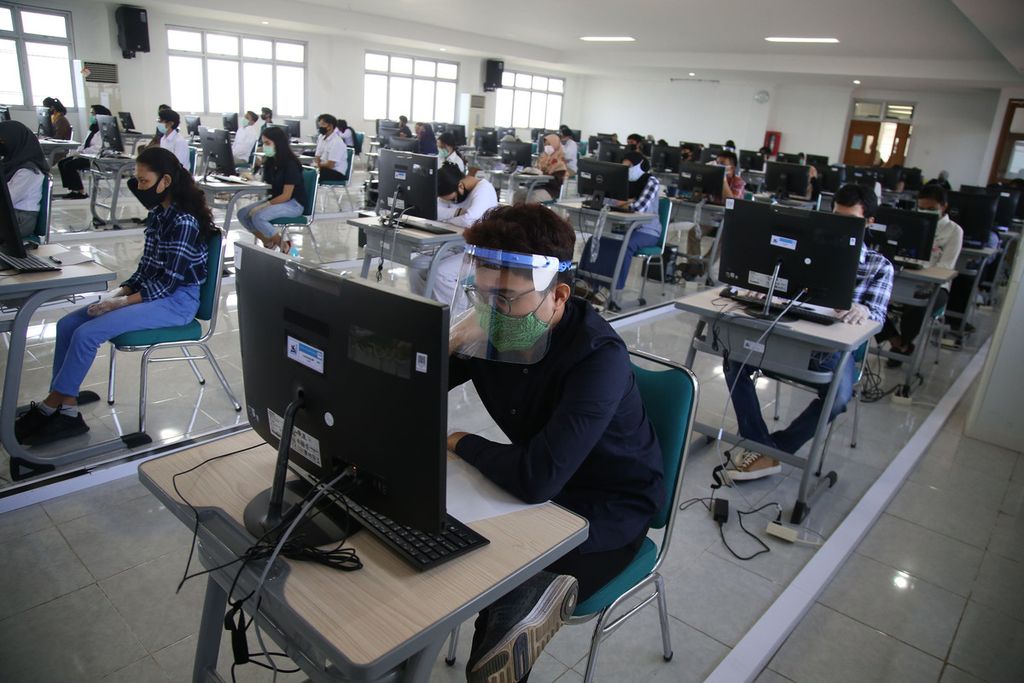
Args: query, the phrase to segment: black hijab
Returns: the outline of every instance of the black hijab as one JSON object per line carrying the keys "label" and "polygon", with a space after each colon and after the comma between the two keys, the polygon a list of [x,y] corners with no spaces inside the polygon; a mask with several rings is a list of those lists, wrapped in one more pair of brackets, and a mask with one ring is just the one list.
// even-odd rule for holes
{"label": "black hijab", "polygon": [[3,173],[6,181],[10,181],[18,169],[35,167],[43,173],[49,173],[49,166],[36,137],[29,128],[17,121],[0,121],[0,157],[3,163]]}

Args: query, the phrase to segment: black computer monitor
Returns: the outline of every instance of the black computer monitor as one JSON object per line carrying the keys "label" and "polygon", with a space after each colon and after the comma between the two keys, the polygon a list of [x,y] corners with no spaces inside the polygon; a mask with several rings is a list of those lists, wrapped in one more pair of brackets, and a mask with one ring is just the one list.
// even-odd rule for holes
{"label": "black computer monitor", "polygon": [[858,184],[873,190],[876,182],[878,182],[878,172],[872,167],[854,167],[847,167],[847,181],[851,183]]}
{"label": "black computer monitor", "polygon": [[295,139],[301,137],[301,121],[294,119],[284,119],[282,123],[286,126],[289,137]]}
{"label": "black computer monitor", "polygon": [[126,132],[131,132],[135,131],[133,118],[130,112],[118,112],[118,116],[122,129]]}
{"label": "black computer monitor", "polygon": [[413,152],[419,152],[420,144],[418,138],[403,138],[396,135],[391,137],[388,141],[387,148],[398,151]]}
{"label": "black computer monitor", "polygon": [[840,163],[827,167],[824,174],[819,175],[822,179],[821,184],[821,190],[836,194],[845,182],[846,174],[846,167]]}
{"label": "black computer monitor", "polygon": [[765,159],[763,155],[757,151],[751,150],[740,150],[739,157],[739,164],[741,169],[761,172],[764,169]]}
{"label": "black computer monitor", "polygon": [[810,175],[810,167],[800,164],[776,162],[767,162],[765,181],[765,190],[783,198],[790,195],[805,196],[809,194]]}
{"label": "black computer monitor", "polygon": [[892,261],[902,260],[927,264],[930,260],[939,215],[930,213],[883,206],[878,208],[874,221],[864,239],[875,245],[875,249]]}
{"label": "black computer monitor", "polygon": [[379,138],[381,135],[381,128],[393,128],[397,130],[401,128],[399,122],[393,120],[387,119],[376,119],[376,125],[375,130]]}
{"label": "black computer monitor", "polygon": [[510,136],[517,139],[516,128],[512,127],[505,127],[503,128],[497,128],[497,137],[499,141],[506,136]]}
{"label": "black computer monitor", "polygon": [[205,173],[215,172],[221,175],[236,175],[236,170],[229,132],[222,129],[211,129],[204,127],[200,127],[199,132],[200,141],[205,160]]}
{"label": "black computer monitor", "polygon": [[17,258],[26,258],[26,252],[13,205],[5,177],[0,172],[0,251],[6,255]]}
{"label": "black computer monitor", "polygon": [[10,114],[9,107],[0,105],[0,121],[7,121],[11,120]]}
{"label": "black computer monitor", "polygon": [[805,154],[805,160],[808,165],[813,165],[817,167],[827,167],[829,164],[829,160],[827,156],[823,155]]}
{"label": "black computer monitor", "polygon": [[[379,195],[385,209],[394,209],[399,212],[405,211],[405,215],[432,220],[437,219],[437,160],[435,156],[392,150],[381,150],[378,162],[378,179]],[[396,199],[397,191],[397,202],[392,206],[392,201]]]}
{"label": "black computer monitor", "polygon": [[775,160],[781,163],[798,164],[802,164],[804,160],[800,156],[799,154],[789,153],[778,153]]}
{"label": "black computer monitor", "polygon": [[1021,193],[1020,189],[998,186],[988,188],[999,194],[999,201],[996,216],[996,225],[1002,227],[1007,227],[1011,226],[1018,209],[1021,199]]}
{"label": "black computer monitor", "polygon": [[683,161],[680,163],[679,176],[677,184],[680,191],[686,193],[691,193],[721,197],[723,189],[726,167]]}
{"label": "black computer monitor", "polygon": [[904,190],[916,192],[921,190],[923,186],[923,178],[922,169],[914,167],[912,168],[904,168],[903,176],[904,182]]}
{"label": "black computer monitor", "polygon": [[862,218],[736,199],[726,213],[720,240],[720,255],[719,279],[724,283],[741,288],[767,293],[774,270],[779,265],[779,278],[775,291],[776,296],[792,299],[801,291],[806,290],[798,301],[845,311],[851,307],[865,231],[865,222]]}
{"label": "black computer monitor", "polygon": [[607,139],[598,141],[596,155],[597,160],[612,163],[621,163],[624,157],[626,152],[624,147]]}
{"label": "black computer monitor", "polygon": [[690,142],[684,141],[680,141],[679,145],[681,149],[682,148],[690,149],[694,157],[699,157],[700,151],[704,147],[703,143]]}
{"label": "black computer monitor", "polygon": [[532,158],[533,150],[532,143],[526,142],[500,142],[499,153],[503,163],[508,164],[513,164],[519,167],[528,167],[532,165]]}
{"label": "black computer monitor", "polygon": [[580,143],[582,134],[580,129],[570,129],[571,136],[574,141]]}
{"label": "black computer monitor", "polygon": [[895,192],[899,190],[899,184],[903,177],[903,169],[900,167],[885,167],[879,168],[875,171],[877,180],[881,183],[883,189]]}
{"label": "black computer monitor", "polygon": [[493,128],[486,127],[474,129],[474,146],[478,154],[482,156],[496,156],[498,152],[498,140],[497,131]]}
{"label": "black computer monitor", "polygon": [[48,107],[36,107],[37,125],[37,134],[44,137],[48,137],[52,138],[54,135],[54,130]]}
{"label": "black computer monitor", "polygon": [[389,126],[381,125],[378,131],[378,140],[381,148],[387,148],[390,143],[391,138],[398,138],[400,129],[398,126]]}
{"label": "black computer monitor", "polygon": [[664,145],[657,145],[652,148],[651,161],[652,168],[655,172],[666,173],[678,173],[681,160],[681,148]]}
{"label": "black computer monitor", "polygon": [[578,160],[578,193],[583,196],[588,196],[597,201],[602,201],[606,199],[627,200],[629,188],[628,168],[625,164],[602,161],[585,157]]}
{"label": "black computer monitor", "polygon": [[464,146],[467,142],[465,125],[459,124],[446,124],[445,128],[445,132],[451,133],[455,138],[455,142],[456,146]]}
{"label": "black computer monitor", "polygon": [[103,148],[116,152],[123,153],[124,149],[122,140],[116,119],[112,116],[106,115],[96,115],[96,121],[103,144]]}
{"label": "black computer monitor", "polygon": [[234,112],[230,112],[222,114],[222,128],[230,132],[237,132],[239,123],[239,114]]}
{"label": "black computer monitor", "polygon": [[189,136],[199,136],[199,129],[201,125],[201,119],[197,116],[187,115],[184,117],[186,125],[186,131]]}
{"label": "black computer monitor", "polygon": [[948,212],[950,219],[960,225],[964,232],[964,241],[977,245],[984,245],[988,240],[990,234],[994,227],[999,200],[998,194],[975,194],[960,192],[948,192]]}
{"label": "black computer monitor", "polygon": [[[236,263],[239,333],[247,410],[252,429],[269,444],[280,450],[282,440],[288,444],[278,466],[283,476],[285,464],[300,476],[295,484],[281,481],[285,513],[318,482],[326,483],[351,466],[358,472],[346,495],[357,503],[402,524],[433,534],[443,530],[446,514],[447,416],[449,307],[435,301],[301,263],[271,251],[243,245]],[[313,545],[345,537],[344,501],[330,496],[311,524],[326,517],[331,519],[316,530],[299,527]],[[266,518],[271,491],[264,491],[248,505],[245,516],[247,530],[259,538],[269,529]]]}
{"label": "black computer monitor", "polygon": [[559,131],[543,128],[532,128],[530,131],[530,141],[537,141],[541,138],[549,134],[555,134],[560,135]]}

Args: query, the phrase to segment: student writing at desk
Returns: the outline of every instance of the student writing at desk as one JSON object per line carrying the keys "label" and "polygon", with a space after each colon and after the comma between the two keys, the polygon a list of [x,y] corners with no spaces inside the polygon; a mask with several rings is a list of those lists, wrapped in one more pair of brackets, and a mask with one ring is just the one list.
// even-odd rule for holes
{"label": "student writing at desk", "polygon": [[[947,192],[940,185],[932,184],[922,188],[918,195],[917,202],[919,211],[938,213],[941,217],[938,221],[928,266],[954,270],[962,247],[963,231],[961,227],[949,218]],[[888,340],[894,352],[910,355],[914,352],[914,342],[923,325],[925,312],[925,308],[921,306],[903,306],[893,304],[882,331],[876,337],[879,343]],[[934,306],[937,311],[945,306],[949,297],[950,283],[944,283],[937,295]],[[898,367],[903,363],[896,359],[889,359],[886,363],[888,367]],[[898,329],[895,323],[893,313],[898,314],[899,322]]]}
{"label": "student writing at desk", "polygon": [[232,155],[237,163],[248,163],[251,155],[260,137],[260,129],[256,124],[259,119],[255,113],[251,111],[246,111],[239,121],[239,127],[235,134],[232,144]]}
{"label": "student writing at desk", "polygon": [[486,409],[510,441],[507,445],[455,430],[449,437],[447,447],[506,490],[528,503],[552,500],[589,520],[589,538],[581,545],[479,614],[467,667],[468,681],[523,681],[539,653],[528,647],[526,663],[511,655],[517,639],[545,642],[562,624],[561,606],[588,598],[623,570],[639,550],[654,514],[665,495],[660,448],[635,383],[626,346],[619,335],[583,300],[569,296],[575,236],[569,224],[544,206],[522,205],[497,208],[465,232],[467,247],[455,309],[466,311],[452,325],[450,387],[472,381]]}
{"label": "student writing at desk", "polygon": [[72,136],[72,127],[66,116],[67,112],[66,108],[58,98],[50,97],[46,97],[43,101],[43,105],[49,109],[50,117],[54,133],[53,138],[60,140],[70,140]]}
{"label": "student writing at desk", "polygon": [[[741,437],[795,454],[814,434],[829,387],[822,384],[818,389],[818,395],[792,423],[783,429],[770,433],[764,420],[752,376],[757,369],[732,359],[724,361],[724,372]],[[885,257],[865,246],[862,250],[853,296],[853,307],[843,314],[843,322],[850,324],[860,324],[868,320],[884,322],[893,284],[894,268]],[[857,366],[851,354],[844,368],[836,368],[841,356],[840,352],[816,353],[810,359],[809,370],[841,372],[841,379],[830,416],[830,421],[844,412],[852,394]],[[781,472],[780,461],[750,449],[734,448],[731,453],[726,473],[734,481],[753,480]],[[871,221],[877,209],[877,201],[872,191],[859,185],[847,184],[835,194],[834,212]]]}
{"label": "student writing at desk", "polygon": [[317,125],[319,134],[314,155],[314,163],[320,170],[321,180],[344,180],[348,178],[348,149],[337,128],[337,120],[332,114],[321,114],[317,120]]}
{"label": "student writing at desk", "polygon": [[[465,176],[452,164],[445,163],[438,171],[437,181],[438,195],[437,212],[438,220],[458,227],[467,228],[479,220],[490,210],[498,205],[497,193],[493,185],[487,180],[473,176]],[[431,296],[438,301],[451,305],[453,300],[463,254],[459,252],[443,258],[437,267]],[[421,255],[413,258],[410,268],[410,287],[413,292],[422,296],[425,292],[432,256]]]}
{"label": "student writing at desk", "polygon": [[19,233],[26,238],[34,232],[42,196],[42,188],[43,174],[49,173],[49,167],[36,136],[23,124],[17,121],[0,121],[0,160],[17,221]]}
{"label": "student writing at desk", "polygon": [[58,320],[50,392],[42,402],[34,403],[15,423],[15,435],[19,442],[28,445],[38,445],[82,434],[89,430],[78,409],[78,397],[81,385],[93,362],[99,345],[125,332],[183,325],[193,320],[199,305],[199,290],[207,276],[208,237],[217,230],[203,193],[195,184],[192,177],[169,151],[151,147],[139,154],[134,177],[128,181],[129,189],[149,211],[143,253],[136,271],[116,290],[107,294],[100,302],[76,310]]}
{"label": "student writing at desk", "polygon": [[264,160],[261,169],[263,180],[271,185],[269,198],[249,204],[238,211],[238,218],[243,227],[253,233],[266,248],[279,248],[287,254],[292,245],[282,237],[283,233],[269,221],[277,218],[298,216],[303,213],[307,199],[304,187],[302,166],[290,147],[289,138],[283,128],[271,127],[264,130],[262,137]]}
{"label": "student writing at desk", "polygon": [[159,144],[160,147],[169,151],[176,157],[181,165],[187,172],[190,168],[190,156],[188,140],[179,132],[180,116],[175,110],[165,109],[159,113],[158,129],[162,134]]}
{"label": "student writing at desk", "polygon": [[84,193],[84,186],[81,176],[81,171],[89,169],[93,160],[80,155],[98,155],[102,149],[103,142],[96,119],[97,115],[111,115],[110,110],[102,105],[92,105],[89,130],[89,135],[75,153],[59,161],[57,165],[59,170],[63,187],[68,191],[62,198],[75,200],[88,198],[88,194]]}

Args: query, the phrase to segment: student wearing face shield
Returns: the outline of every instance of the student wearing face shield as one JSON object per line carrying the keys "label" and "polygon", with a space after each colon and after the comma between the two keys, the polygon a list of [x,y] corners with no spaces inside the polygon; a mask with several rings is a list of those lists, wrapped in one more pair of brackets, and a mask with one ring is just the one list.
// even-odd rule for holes
{"label": "student wearing face shield", "polygon": [[466,248],[455,301],[451,339],[450,388],[471,380],[485,407],[512,443],[498,443],[473,434],[454,432],[448,438],[449,449],[481,471],[486,477],[528,504],[551,500],[588,519],[590,535],[584,543],[478,615],[466,679],[524,681],[539,653],[530,648],[526,660],[511,656],[514,643],[525,634],[531,642],[547,642],[579,600],[587,599],[629,564],[645,538],[651,518],[665,495],[660,447],[641,400],[624,341],[587,302],[570,296],[575,235],[567,222],[542,205],[498,207],[465,232]]}

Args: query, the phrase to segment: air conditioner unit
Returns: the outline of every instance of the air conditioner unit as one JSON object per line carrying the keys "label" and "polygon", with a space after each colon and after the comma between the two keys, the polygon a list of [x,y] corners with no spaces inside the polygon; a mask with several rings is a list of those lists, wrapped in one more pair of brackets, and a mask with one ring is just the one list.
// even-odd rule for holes
{"label": "air conditioner unit", "polygon": [[115,117],[122,108],[121,94],[118,76],[118,68],[116,64],[89,60],[73,60],[74,83],[78,113],[78,122],[75,127],[77,139],[84,140],[85,134],[76,131],[87,131],[91,105],[97,104],[107,107]]}

